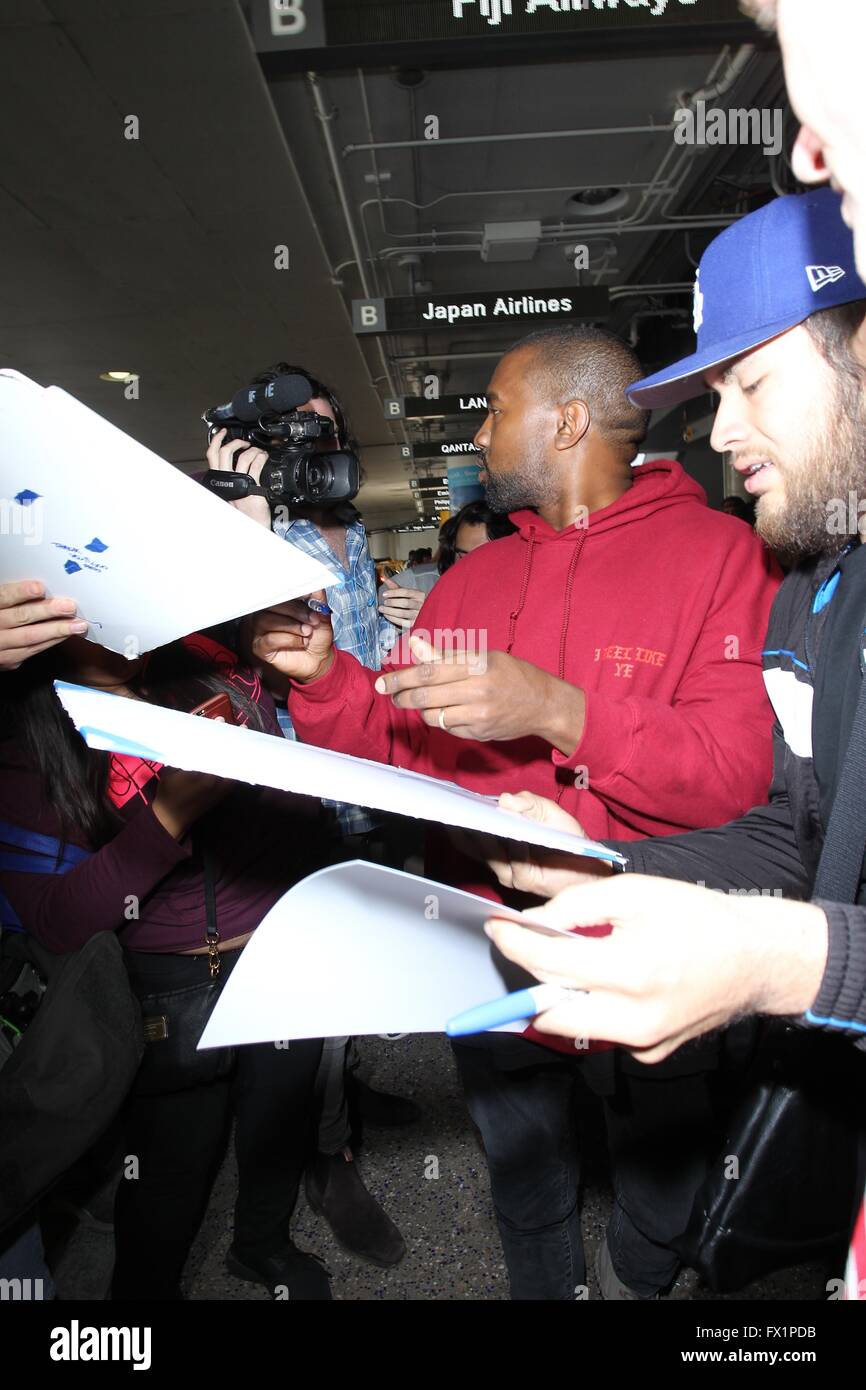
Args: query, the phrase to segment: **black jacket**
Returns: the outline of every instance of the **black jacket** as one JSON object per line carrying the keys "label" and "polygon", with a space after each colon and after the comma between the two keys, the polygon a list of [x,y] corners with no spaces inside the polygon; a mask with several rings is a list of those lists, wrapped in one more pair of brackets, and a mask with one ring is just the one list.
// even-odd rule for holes
{"label": "black jacket", "polygon": [[[610,843],[626,857],[631,871],[702,883],[712,889],[810,899],[835,788],[843,762],[861,678],[864,619],[866,612],[866,545],[847,548],[842,557],[801,564],[786,577],[772,610],[763,659],[765,680],[778,719],[774,731],[774,772],[768,802],[723,827],[671,837]],[[801,1021],[809,1026],[845,1033],[866,1051],[866,876],[862,868],[856,905],[819,902],[829,921],[829,958],[818,997]],[[862,788],[862,814],[866,839],[866,787]]]}

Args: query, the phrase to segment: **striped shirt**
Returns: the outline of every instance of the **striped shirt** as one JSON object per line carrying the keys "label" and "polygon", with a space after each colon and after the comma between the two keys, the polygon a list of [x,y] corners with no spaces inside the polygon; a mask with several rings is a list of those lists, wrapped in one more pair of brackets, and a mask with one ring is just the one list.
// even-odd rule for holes
{"label": "striped shirt", "polygon": [[[286,522],[275,522],[273,528],[275,533],[336,572],[339,577],[338,583],[327,588],[326,597],[331,609],[335,646],[355,656],[361,665],[379,671],[398,635],[398,629],[378,613],[377,577],[364,526],[360,521],[350,522],[345,528],[347,566],[342,563],[316,525],[307,518],[296,518]],[[367,809],[324,799],[324,805],[334,808],[341,835],[362,834],[375,828],[379,823]],[[279,705],[276,710],[285,737],[297,738],[285,705]]]}

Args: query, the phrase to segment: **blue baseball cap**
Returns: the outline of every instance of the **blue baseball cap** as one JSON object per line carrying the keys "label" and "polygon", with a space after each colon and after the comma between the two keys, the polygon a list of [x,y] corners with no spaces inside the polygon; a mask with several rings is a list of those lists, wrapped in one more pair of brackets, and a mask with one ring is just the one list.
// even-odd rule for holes
{"label": "blue baseball cap", "polygon": [[806,193],[780,197],[725,229],[707,248],[698,266],[693,303],[697,351],[673,365],[628,387],[627,396],[640,408],[674,405],[705,392],[704,372],[748,352],[807,319],[818,310],[866,298],[866,286],[856,271],[852,232],[841,219],[841,195],[825,185]]}

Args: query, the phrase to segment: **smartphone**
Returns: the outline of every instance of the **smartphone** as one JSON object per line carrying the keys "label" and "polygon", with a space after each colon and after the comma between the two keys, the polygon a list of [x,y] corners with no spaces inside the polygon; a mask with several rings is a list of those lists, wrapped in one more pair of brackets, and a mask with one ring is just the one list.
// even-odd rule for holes
{"label": "smartphone", "polygon": [[228,694],[222,693],[214,696],[193,709],[190,713],[210,719],[232,724],[236,723],[232,705]]}

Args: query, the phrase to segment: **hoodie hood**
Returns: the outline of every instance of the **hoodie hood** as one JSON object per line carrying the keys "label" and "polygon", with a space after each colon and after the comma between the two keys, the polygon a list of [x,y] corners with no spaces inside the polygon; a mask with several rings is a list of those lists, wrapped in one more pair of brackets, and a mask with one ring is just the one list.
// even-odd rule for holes
{"label": "hoodie hood", "polygon": [[537,543],[573,540],[576,535],[589,536],[637,521],[666,508],[685,505],[706,507],[706,495],[704,489],[686,473],[677,461],[664,459],[645,464],[634,470],[632,485],[614,503],[591,514],[587,526],[571,525],[558,532],[534,510],[526,509],[511,513],[510,518],[524,540],[532,540]]}

